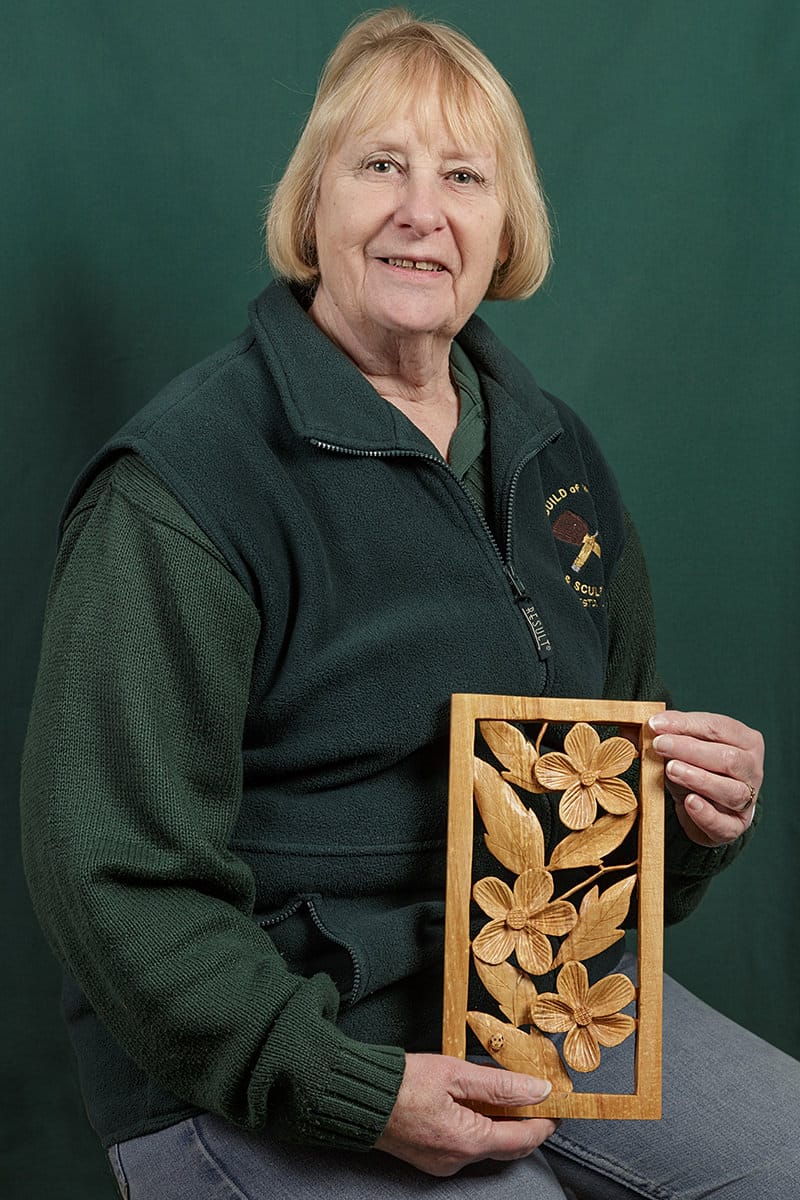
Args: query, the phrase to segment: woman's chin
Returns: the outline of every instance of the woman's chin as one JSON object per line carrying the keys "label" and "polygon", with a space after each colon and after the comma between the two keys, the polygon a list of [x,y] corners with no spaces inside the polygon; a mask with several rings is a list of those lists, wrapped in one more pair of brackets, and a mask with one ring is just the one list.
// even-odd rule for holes
{"label": "woman's chin", "polygon": [[368,324],[374,327],[377,336],[389,334],[402,337],[454,336],[458,329],[452,304],[432,303],[429,297],[396,298],[391,304],[377,302],[368,306],[367,315]]}

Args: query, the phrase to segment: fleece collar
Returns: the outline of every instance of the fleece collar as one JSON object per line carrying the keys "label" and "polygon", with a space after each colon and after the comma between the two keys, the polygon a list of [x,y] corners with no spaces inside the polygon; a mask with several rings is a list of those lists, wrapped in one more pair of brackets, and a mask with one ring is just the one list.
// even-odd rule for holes
{"label": "fleece collar", "polygon": [[[361,453],[431,453],[430,443],[398,409],[384,401],[353,364],[314,323],[289,285],[276,282],[267,287],[250,306],[250,323],[266,364],[279,386],[288,419],[297,434],[305,439]],[[477,369],[492,428],[492,412],[503,410],[504,441],[529,455],[555,438],[561,429],[557,412],[525,367],[499,341],[481,319],[474,315],[456,339]]]}

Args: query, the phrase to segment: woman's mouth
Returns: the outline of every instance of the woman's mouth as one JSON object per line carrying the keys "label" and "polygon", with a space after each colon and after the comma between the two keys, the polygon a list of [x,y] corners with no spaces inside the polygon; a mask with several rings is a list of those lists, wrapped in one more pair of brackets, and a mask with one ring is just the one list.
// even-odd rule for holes
{"label": "woman's mouth", "polygon": [[391,266],[406,269],[434,273],[446,270],[441,264],[430,260],[415,260],[404,258],[385,258],[381,260]]}

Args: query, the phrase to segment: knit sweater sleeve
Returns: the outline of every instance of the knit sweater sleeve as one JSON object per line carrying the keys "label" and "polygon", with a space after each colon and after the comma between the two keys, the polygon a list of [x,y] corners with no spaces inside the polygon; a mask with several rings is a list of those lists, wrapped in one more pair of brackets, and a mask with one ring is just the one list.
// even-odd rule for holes
{"label": "knit sweater sleeve", "polygon": [[250,919],[254,888],[249,867],[226,847],[242,796],[241,744],[253,651],[260,633],[258,612],[213,546],[142,463],[127,455],[103,473],[73,514],[62,541],[47,606],[42,656],[23,764],[23,830],[26,870],[37,913],[58,957],[77,981],[104,1024],[135,1062],[180,1100],[252,1129],[268,1124],[280,1137],[364,1150],[374,1144],[390,1115],[405,1067],[401,1048],[357,1044],[336,1027],[338,993],[327,975],[304,978],[291,974],[264,931]]}
{"label": "knit sweater sleeve", "polygon": [[[624,550],[609,588],[608,599],[610,635],[609,662],[604,693],[604,698],[664,701],[670,707],[670,695],[657,673],[654,613],[647,569],[638,534],[630,516],[625,512],[626,539]],[[735,859],[749,838],[750,830],[732,843],[714,848],[703,847],[689,840],[678,821],[672,796],[665,792],[665,922],[674,924],[689,915],[700,901],[712,878]]]}

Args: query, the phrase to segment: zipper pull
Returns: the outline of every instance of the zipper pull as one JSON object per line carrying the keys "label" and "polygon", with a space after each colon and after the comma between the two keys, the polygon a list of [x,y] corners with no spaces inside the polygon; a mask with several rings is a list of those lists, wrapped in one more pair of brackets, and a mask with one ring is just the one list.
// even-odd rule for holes
{"label": "zipper pull", "polygon": [[552,647],[543,622],[532,599],[510,563],[504,565],[505,572],[515,596],[515,600],[527,622],[534,640],[540,660],[546,660],[552,654]]}

